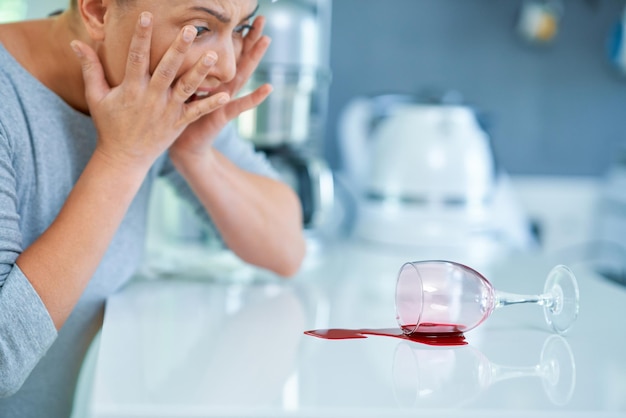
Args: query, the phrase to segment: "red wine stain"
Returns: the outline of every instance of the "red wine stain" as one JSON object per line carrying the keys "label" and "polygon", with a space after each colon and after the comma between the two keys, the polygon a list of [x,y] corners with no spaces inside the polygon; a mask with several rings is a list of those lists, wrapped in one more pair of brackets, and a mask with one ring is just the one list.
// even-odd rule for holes
{"label": "red wine stain", "polygon": [[352,339],[367,338],[368,335],[393,337],[429,345],[438,346],[451,346],[466,345],[467,342],[463,333],[459,331],[448,331],[451,330],[458,330],[458,327],[451,325],[435,324],[431,324],[427,326],[423,325],[419,327],[430,330],[447,330],[443,332],[439,331],[435,332],[414,332],[406,335],[400,328],[374,329],[324,329],[304,331],[305,334],[325,339]]}

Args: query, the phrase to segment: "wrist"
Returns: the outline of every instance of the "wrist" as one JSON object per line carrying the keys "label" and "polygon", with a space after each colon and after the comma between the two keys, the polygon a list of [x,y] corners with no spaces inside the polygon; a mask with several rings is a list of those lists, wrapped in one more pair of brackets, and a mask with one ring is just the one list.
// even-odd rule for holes
{"label": "wrist", "polygon": [[211,169],[216,166],[217,161],[215,151],[212,147],[209,147],[201,153],[195,152],[183,152],[170,149],[169,154],[170,159],[178,171],[186,178],[194,177],[196,175],[206,176]]}
{"label": "wrist", "polygon": [[106,152],[100,148],[96,148],[91,158],[91,164],[95,164],[99,166],[101,170],[113,172],[124,179],[132,181],[133,179],[142,183],[149,170],[153,162],[146,159],[133,158],[127,157],[116,157]]}

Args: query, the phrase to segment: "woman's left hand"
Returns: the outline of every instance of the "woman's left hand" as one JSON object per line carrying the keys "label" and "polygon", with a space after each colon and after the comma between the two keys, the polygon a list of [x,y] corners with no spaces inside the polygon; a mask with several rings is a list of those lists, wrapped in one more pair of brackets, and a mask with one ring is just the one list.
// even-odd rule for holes
{"label": "woman's left hand", "polygon": [[[229,122],[245,111],[256,107],[268,97],[272,90],[269,83],[261,86],[251,93],[240,98],[232,99],[223,106],[206,115],[190,125],[186,129],[169,149],[169,155],[174,161],[196,156],[201,157],[211,150],[213,141]],[[217,91],[213,93],[224,92],[228,93],[231,98],[235,96],[248,80],[260,62],[270,43],[270,38],[262,34],[265,21],[263,16],[259,16],[254,21],[252,27],[244,39],[241,55],[237,63],[237,72],[233,79],[224,85]]]}

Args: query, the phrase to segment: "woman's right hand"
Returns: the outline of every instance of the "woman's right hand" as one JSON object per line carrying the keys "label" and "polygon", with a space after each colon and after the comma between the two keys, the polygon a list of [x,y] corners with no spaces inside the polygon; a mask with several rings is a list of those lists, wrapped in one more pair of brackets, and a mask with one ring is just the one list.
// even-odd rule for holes
{"label": "woman's right hand", "polygon": [[206,53],[186,72],[177,74],[196,35],[196,29],[192,26],[184,27],[164,55],[151,75],[149,70],[152,30],[152,15],[148,12],[142,12],[139,17],[130,46],[124,77],[120,84],[112,87],[107,82],[102,65],[96,52],[88,45],[76,40],[71,45],[81,62],[87,103],[99,135],[96,151],[115,164],[132,164],[147,168],[169,147],[190,123],[222,106],[228,98],[226,93],[213,96],[204,100],[186,102],[204,79],[217,57],[213,52]]}

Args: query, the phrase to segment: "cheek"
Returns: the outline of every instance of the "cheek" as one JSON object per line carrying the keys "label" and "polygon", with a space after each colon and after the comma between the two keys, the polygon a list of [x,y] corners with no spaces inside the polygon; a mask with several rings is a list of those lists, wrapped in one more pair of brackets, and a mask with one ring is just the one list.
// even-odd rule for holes
{"label": "cheek", "polygon": [[[177,70],[175,79],[177,79],[183,74],[193,67],[197,61],[200,57],[200,55],[194,54],[192,52],[188,52],[183,61]],[[152,75],[161,61],[166,51],[155,51],[153,50],[151,54],[150,73]]]}
{"label": "cheek", "polygon": [[123,81],[125,74],[127,65],[131,39],[134,33],[134,25],[128,22],[124,22],[117,24],[112,24],[112,28],[109,29],[101,47],[100,55],[105,71],[107,80],[111,86],[117,86]]}
{"label": "cheek", "polygon": [[169,45],[164,42],[162,37],[158,37],[153,34],[150,50],[150,63],[149,70],[151,75],[165,54]]}
{"label": "cheek", "polygon": [[100,59],[102,63],[106,79],[111,87],[119,85],[123,80],[126,69],[128,45],[120,45],[115,42],[107,42],[102,47],[99,52]]}
{"label": "cheek", "polygon": [[233,43],[233,50],[236,62],[239,63],[240,60],[242,56],[243,44],[243,42],[239,40],[235,40]]}
{"label": "cheek", "polygon": [[[170,36],[165,37],[163,36],[153,36],[150,54],[150,74],[153,74],[156,68],[163,59],[175,38],[176,38],[176,33],[174,33]],[[196,59],[200,56],[196,54],[191,49],[185,56],[182,64],[177,72],[177,77],[181,75],[185,71],[192,66]]]}
{"label": "cheek", "polygon": [[198,55],[193,54],[189,53],[185,58],[179,69],[177,73],[177,78],[191,69],[196,63],[200,58],[200,56]]}

